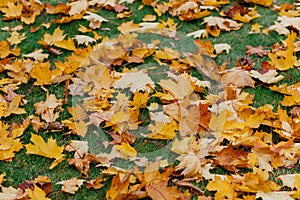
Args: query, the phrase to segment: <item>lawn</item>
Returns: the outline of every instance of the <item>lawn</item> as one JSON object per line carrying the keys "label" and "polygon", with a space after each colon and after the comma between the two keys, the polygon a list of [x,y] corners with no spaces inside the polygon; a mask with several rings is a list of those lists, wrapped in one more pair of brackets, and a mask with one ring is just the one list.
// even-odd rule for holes
{"label": "lawn", "polygon": [[300,179],[299,170],[300,148],[300,104],[299,45],[300,19],[299,4],[295,1],[229,1],[225,0],[185,1],[105,1],[99,0],[51,1],[3,0],[0,4],[0,81],[1,85],[0,102],[0,199],[157,199],[278,199],[300,199]]}

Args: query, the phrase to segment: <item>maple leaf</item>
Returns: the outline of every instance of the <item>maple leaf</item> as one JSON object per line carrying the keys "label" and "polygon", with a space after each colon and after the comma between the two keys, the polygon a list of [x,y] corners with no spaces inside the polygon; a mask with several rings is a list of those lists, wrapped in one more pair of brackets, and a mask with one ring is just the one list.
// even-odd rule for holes
{"label": "maple leaf", "polygon": [[152,88],[154,88],[154,83],[150,77],[145,73],[143,71],[140,71],[136,72],[132,72],[124,73],[122,77],[113,84],[114,87],[117,88],[125,88],[130,87],[130,91],[135,92],[140,90],[144,90],[148,91]]}
{"label": "maple leaf", "polygon": [[287,49],[282,51],[280,51],[273,53],[269,53],[268,55],[270,59],[271,59],[270,64],[275,66],[277,70],[286,70],[292,68],[293,68],[296,58],[294,54],[294,50],[293,41],[294,41],[296,37],[296,33],[295,32],[291,32],[293,33],[289,34],[287,40],[286,38]]}
{"label": "maple leaf", "polygon": [[88,0],[80,0],[73,2],[66,4],[71,7],[68,13],[71,16],[78,14],[81,14],[82,12],[87,10],[89,5],[87,1]]}
{"label": "maple leaf", "polygon": [[229,148],[225,148],[220,151],[221,152],[216,153],[215,163],[220,165],[227,169],[228,170],[233,171],[237,171],[236,168],[237,167],[245,168],[249,168],[247,157],[248,156],[248,152],[241,150],[234,150],[232,146],[227,147]]}
{"label": "maple leaf", "polygon": [[10,42],[11,45],[15,45],[20,44],[25,38],[26,40],[26,36],[25,33],[21,34],[17,33],[19,32],[13,31],[10,36],[11,37],[7,38],[7,41]]}
{"label": "maple leaf", "polygon": [[204,22],[202,23],[206,23],[209,26],[216,26],[220,29],[226,31],[235,30],[239,30],[241,28],[242,24],[238,23],[237,22],[230,19],[209,16],[204,18]]}
{"label": "maple leaf", "polygon": [[34,66],[30,72],[30,74],[33,78],[37,79],[36,80],[35,84],[38,85],[51,84],[54,78],[55,78],[60,75],[61,75],[62,72],[59,70],[58,69],[50,70],[50,62],[45,62],[43,63],[41,62],[35,65]]}
{"label": "maple leaf", "polygon": [[28,195],[28,194],[21,189],[19,188],[16,189],[11,186],[7,187],[5,187],[1,186],[2,193],[1,191],[0,194],[0,199],[5,200],[23,199],[26,199]]}
{"label": "maple leaf", "polygon": [[130,182],[130,178],[131,174],[127,173],[123,179],[121,179],[119,174],[113,177],[112,182],[112,184],[110,188],[106,193],[106,199],[122,199],[126,200],[129,195],[128,193],[128,189]]}
{"label": "maple leaf", "polygon": [[20,18],[21,14],[22,14],[23,6],[22,4],[18,2],[17,4],[14,3],[9,1],[7,4],[7,8],[2,8],[1,10],[4,14],[5,12],[4,19],[5,20],[17,19]]}
{"label": "maple leaf", "polygon": [[253,55],[253,54],[257,55],[261,57],[268,55],[269,52],[270,54],[270,51],[269,50],[265,50],[264,47],[261,46],[253,47],[249,45],[247,45],[246,48],[246,54],[249,55]]}
{"label": "maple leaf", "polygon": [[254,87],[255,82],[254,81],[251,77],[250,73],[247,71],[236,67],[223,72],[222,77],[222,82],[226,85],[234,85],[238,87],[242,87],[242,88],[246,86]]}
{"label": "maple leaf", "polygon": [[62,99],[58,100],[54,94],[50,94],[50,96],[47,91],[46,101],[44,102],[39,102],[34,104],[34,107],[36,111],[36,115],[37,114],[41,115],[42,119],[46,121],[47,122],[54,122],[59,116],[59,111],[57,111],[58,109],[62,104]]}
{"label": "maple leaf", "polygon": [[87,19],[90,22],[89,27],[93,29],[101,28],[100,27],[102,22],[107,22],[108,20],[97,14],[87,11],[86,13],[89,15],[85,15],[83,18],[83,19]]}
{"label": "maple leaf", "polygon": [[124,155],[123,157],[134,158],[136,157],[137,153],[135,149],[131,146],[130,146],[128,142],[121,142],[121,144],[117,145],[115,145],[115,147],[120,153]]}
{"label": "maple leaf", "polygon": [[86,154],[88,153],[89,145],[88,147],[88,142],[86,141],[71,140],[71,143],[66,146],[65,150],[70,152],[73,151],[74,151],[74,158],[78,158],[82,157]]}
{"label": "maple leaf", "polygon": [[23,147],[22,143],[20,141],[19,137],[23,134],[24,128],[23,129],[15,129],[14,131],[10,132],[6,129],[8,129],[8,125],[7,125],[2,122],[0,122],[0,128],[2,133],[0,137],[0,160],[12,161],[12,159],[15,155],[15,151],[16,152],[20,151]]}
{"label": "maple leaf", "polygon": [[67,34],[63,35],[64,31],[61,30],[60,27],[57,27],[54,31],[52,35],[48,34],[49,33],[44,34],[44,37],[37,43],[42,44],[52,45],[56,42],[60,42],[63,41],[66,35]]}
{"label": "maple leaf", "polygon": [[106,179],[102,177],[98,177],[98,178],[87,181],[86,182],[86,187],[88,188],[99,189],[103,187],[104,186],[105,186],[102,182]]}
{"label": "maple leaf", "polygon": [[214,194],[215,199],[221,199],[225,197],[226,197],[229,199],[233,199],[237,196],[237,192],[235,192],[235,190],[234,186],[231,182],[233,181],[232,178],[233,177],[227,176],[223,179],[219,176],[215,176],[214,180],[209,182],[207,186],[206,187],[207,190],[212,191],[216,191],[215,196]]}
{"label": "maple leaf", "polygon": [[51,138],[48,139],[48,142],[45,142],[41,136],[35,134],[31,134],[31,139],[30,141],[34,144],[29,144],[25,145],[27,151],[25,152],[28,154],[34,154],[42,156],[53,159],[54,158],[55,159],[49,168],[51,169],[64,160],[64,154],[62,154],[64,147],[62,146],[63,147],[58,146],[55,140]]}
{"label": "maple leaf", "polygon": [[175,186],[169,187],[167,181],[153,181],[152,183],[146,186],[146,191],[150,198],[151,197],[153,199],[159,199],[170,200],[179,199],[190,198],[191,195],[187,194],[182,194]]}
{"label": "maple leaf", "polygon": [[11,54],[15,56],[17,56],[21,53],[19,51],[21,50],[17,48],[13,50],[10,49],[10,46],[8,42],[3,40],[3,41],[0,42],[0,58],[2,59],[7,57]]}
{"label": "maple leaf", "polygon": [[254,70],[251,70],[250,73],[253,78],[256,78],[265,83],[269,84],[276,83],[285,78],[284,77],[283,75],[276,76],[278,75],[278,72],[275,70],[270,70],[267,72],[263,74],[260,73]]}
{"label": "maple leaf", "polygon": [[74,178],[72,178],[68,180],[64,180],[56,183],[56,184],[60,184],[64,186],[62,186],[62,191],[67,193],[74,194],[78,191],[78,189],[82,186],[85,181],[86,180]]}
{"label": "maple leaf", "polygon": [[176,130],[178,130],[178,125],[176,121],[172,120],[172,121],[168,123],[162,122],[155,122],[155,125],[150,124],[148,127],[148,131],[149,129],[152,133],[151,134],[147,134],[147,137],[154,139],[167,139],[165,140],[173,139],[176,135]]}
{"label": "maple leaf", "polygon": [[28,191],[28,196],[30,199],[31,200],[51,200],[51,199],[46,197],[46,193],[39,187],[35,185],[34,186],[33,190],[29,189],[26,189],[27,193]]}
{"label": "maple leaf", "polygon": [[201,174],[201,162],[198,156],[193,153],[187,153],[189,154],[182,155],[176,159],[181,162],[176,167],[176,171],[180,170],[184,170],[180,173],[186,177],[193,177],[198,175]]}
{"label": "maple leaf", "polygon": [[36,50],[38,49],[34,50],[34,52],[27,54],[23,55],[23,57],[33,58],[34,59],[40,61],[44,61],[42,60],[48,59],[49,54],[43,53],[43,50],[41,49]]}
{"label": "maple leaf", "polygon": [[88,43],[93,43],[97,41],[93,38],[85,35],[76,35],[74,39],[77,41],[78,45],[83,44],[87,46],[88,45],[90,44]]}

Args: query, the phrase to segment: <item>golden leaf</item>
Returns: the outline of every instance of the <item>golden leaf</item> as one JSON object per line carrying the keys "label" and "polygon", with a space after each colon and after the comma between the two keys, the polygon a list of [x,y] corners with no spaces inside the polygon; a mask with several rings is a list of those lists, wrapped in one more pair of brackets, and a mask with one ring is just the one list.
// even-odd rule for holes
{"label": "golden leaf", "polygon": [[23,5],[20,3],[18,3],[16,4],[10,1],[7,4],[7,8],[2,8],[1,10],[4,14],[5,12],[4,18],[5,20],[9,20],[13,19],[20,18],[20,17],[22,13]]}
{"label": "golden leaf", "polygon": [[119,145],[115,145],[115,148],[126,157],[131,158],[135,158],[137,154],[136,150],[132,147],[130,146],[128,142],[121,142],[121,144]]}
{"label": "golden leaf", "polygon": [[64,147],[62,146],[63,147],[58,146],[55,140],[51,138],[48,139],[48,142],[45,142],[41,136],[35,134],[31,134],[31,139],[30,141],[34,144],[29,144],[25,145],[27,152],[26,150],[26,154],[33,154],[38,155],[49,158],[54,159],[56,159],[55,160],[50,167],[50,169],[54,168],[57,164],[64,160],[64,154],[62,154]]}
{"label": "golden leaf", "polygon": [[51,200],[51,199],[46,197],[46,193],[39,187],[34,184],[34,186],[33,190],[29,189],[26,189],[27,193],[28,191],[28,196],[30,199],[31,200]]}

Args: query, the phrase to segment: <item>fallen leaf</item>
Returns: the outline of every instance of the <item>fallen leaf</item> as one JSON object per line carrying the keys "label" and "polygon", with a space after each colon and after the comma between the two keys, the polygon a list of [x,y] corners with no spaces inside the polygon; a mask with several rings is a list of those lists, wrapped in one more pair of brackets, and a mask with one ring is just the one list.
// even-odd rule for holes
{"label": "fallen leaf", "polygon": [[70,194],[75,194],[78,190],[83,184],[86,181],[82,179],[72,178],[68,180],[66,180],[60,181],[55,184],[59,184],[64,186],[62,186],[62,191]]}
{"label": "fallen leaf", "polygon": [[261,57],[268,55],[269,52],[270,54],[270,51],[269,50],[265,50],[264,47],[260,46],[255,47],[248,45],[246,47],[246,54],[249,55],[253,55],[253,54],[257,55]]}
{"label": "fallen leaf", "polygon": [[35,134],[31,134],[31,139],[30,141],[34,144],[29,144],[25,145],[26,149],[26,154],[34,154],[42,156],[53,159],[54,158],[55,159],[49,168],[51,169],[64,160],[64,154],[62,154],[64,148],[63,146],[61,147],[57,145],[56,140],[55,140],[51,138],[48,139],[48,142],[45,142],[41,136]]}
{"label": "fallen leaf", "polygon": [[126,88],[130,87],[130,91],[135,92],[141,90],[149,91],[152,88],[154,88],[154,83],[148,75],[142,71],[137,71],[139,72],[132,72],[124,73],[122,77],[113,84],[114,87],[117,88]]}
{"label": "fallen leaf", "polygon": [[265,83],[269,84],[276,83],[285,78],[284,77],[283,75],[276,76],[278,75],[278,72],[275,70],[270,70],[267,72],[263,74],[259,73],[258,71],[252,70],[250,71],[251,77],[256,78]]}

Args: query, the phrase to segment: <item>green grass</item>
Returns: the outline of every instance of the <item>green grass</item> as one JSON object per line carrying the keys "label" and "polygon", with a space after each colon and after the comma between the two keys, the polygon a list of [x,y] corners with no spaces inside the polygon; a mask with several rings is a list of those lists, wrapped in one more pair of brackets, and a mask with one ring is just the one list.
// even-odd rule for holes
{"label": "green grass", "polygon": [[[251,28],[251,24],[257,22],[265,28],[273,24],[277,16],[276,12],[257,5],[257,10],[263,16],[248,24],[243,24],[243,26],[239,31],[223,32],[216,38],[211,37],[207,38],[214,44],[221,43],[226,43],[230,44],[232,48],[228,56],[224,53],[217,56],[216,61],[219,65],[227,63],[228,68],[235,67],[236,60],[246,56],[246,45],[269,47],[285,38],[272,31],[268,36],[261,34],[248,34]],[[6,162],[0,161],[0,172],[6,172],[6,181],[3,186],[11,186],[16,187],[21,184],[26,180],[32,180],[40,175],[45,175],[50,177],[53,183],[63,180],[75,177],[81,178],[80,173],[72,166],[68,165],[66,160],[50,171],[48,168],[52,162],[52,160],[39,156],[33,155],[27,156],[23,148],[12,162]],[[70,38],[80,33],[77,30],[80,24],[88,27],[88,22],[84,20],[77,21],[60,25],[52,23],[49,29],[42,27],[35,33],[29,33],[30,26],[25,26],[24,31],[27,37],[20,45],[22,55],[30,53],[35,49],[43,48],[37,42],[42,38],[45,33],[53,33],[54,29],[60,26]],[[146,14],[155,14],[152,7],[146,6],[141,10],[136,10],[142,2],[138,1],[128,7],[133,11],[134,15],[127,19],[117,19],[114,12],[106,10],[99,10],[98,14],[110,20],[102,24],[101,28],[110,28],[110,31],[97,30],[98,35],[112,37],[120,33],[116,28],[124,22],[132,20],[138,24]],[[19,94],[23,94],[28,102],[25,107],[27,114],[19,116],[14,115],[6,118],[0,119],[8,123],[15,122],[19,122],[27,116],[35,113],[33,106],[36,102],[44,101],[46,97],[45,91],[38,86],[33,86],[33,80],[30,80],[28,84],[22,84],[19,89],[15,91]],[[169,141],[160,141],[148,139],[140,137],[133,145],[140,155],[145,155],[152,151],[150,160],[155,160],[156,156],[167,155],[170,157],[164,157],[174,161],[176,157],[171,153],[169,149],[165,148]],[[90,200],[97,199],[104,199],[105,192],[109,187],[110,183],[109,178],[105,186],[98,190],[87,189],[84,187],[78,191],[75,195],[71,195],[60,192],[61,185],[53,185],[53,193],[50,195],[52,199],[86,199]],[[283,99],[282,95],[269,90],[266,85],[258,85],[254,88],[246,88],[245,91],[255,94],[253,106],[258,107],[267,104],[272,104],[276,110],[279,102]],[[182,22],[176,16],[173,20],[181,26],[177,31],[183,35],[204,28],[203,19],[195,20],[191,22]],[[73,139],[79,139],[78,136],[70,135],[64,135],[64,132],[48,133],[40,131],[40,135],[44,138],[54,137],[60,145],[66,144]],[[292,84],[300,81],[299,71],[296,69],[292,69],[282,74],[286,77],[280,84],[285,82]],[[58,99],[64,99],[64,84],[54,84],[46,87],[50,94],[55,94]],[[49,15],[45,13],[37,17],[36,22],[32,25],[35,27],[42,23],[50,23],[52,19],[57,19],[59,15]],[[149,70],[149,74],[154,81],[159,81],[164,74],[159,74],[166,69],[160,69]],[[110,137],[100,128],[97,140],[91,135],[90,141],[101,143]],[[51,62],[62,61],[72,52],[62,50],[63,54],[59,56],[50,54],[50,58]],[[295,172],[299,172],[299,167],[294,169],[281,169],[274,172],[272,178],[279,174],[286,174]],[[10,21],[4,21],[0,20],[0,28],[8,26],[13,27],[22,23],[16,20]],[[92,164],[91,168],[90,179],[98,177],[102,169]],[[266,59],[255,56],[248,57],[254,61],[256,70],[261,68],[261,61]],[[29,143],[30,135],[34,130],[30,127],[25,132],[22,138],[24,144]],[[65,110],[61,112],[59,120],[69,119],[70,115],[65,108],[72,105],[70,104],[63,107]],[[0,41],[10,37],[8,33],[0,30]],[[118,166],[130,168],[133,164],[120,162],[116,162]],[[201,182],[194,185],[204,190],[207,183]],[[68,2],[66,1],[49,0],[51,1],[42,1],[54,5],[58,2]],[[146,60],[147,62],[140,67],[146,69],[153,60]],[[225,169],[219,168],[214,173],[219,174],[226,173]],[[186,41],[177,44],[179,50],[185,43],[190,41],[189,37]],[[167,20],[171,15],[165,14],[158,19]],[[7,77],[7,74],[2,73],[0,77]],[[143,118],[149,120],[145,112]],[[72,157],[72,154],[66,153],[68,157]],[[211,194],[211,193],[205,190],[206,194]],[[4,17],[0,13],[0,18]],[[164,42],[168,45],[168,40]],[[141,128],[141,132],[146,131]],[[103,150],[103,146],[98,147]]]}

